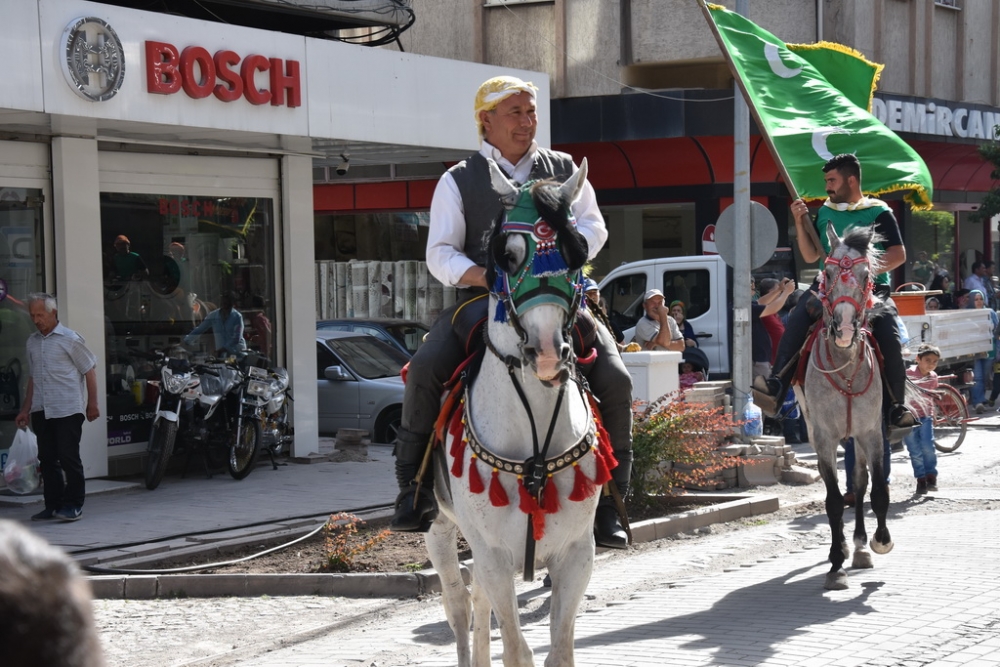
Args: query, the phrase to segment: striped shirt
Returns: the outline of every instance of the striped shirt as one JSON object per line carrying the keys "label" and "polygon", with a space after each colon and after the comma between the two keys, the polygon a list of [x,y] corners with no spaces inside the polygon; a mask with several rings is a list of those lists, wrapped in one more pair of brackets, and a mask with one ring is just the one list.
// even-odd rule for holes
{"label": "striped shirt", "polygon": [[96,357],[86,346],[83,338],[73,330],[57,323],[56,327],[46,336],[37,331],[30,335],[26,343],[30,375],[33,385],[31,412],[44,411],[46,419],[57,418],[86,413],[87,395],[86,391],[85,374],[96,367]]}

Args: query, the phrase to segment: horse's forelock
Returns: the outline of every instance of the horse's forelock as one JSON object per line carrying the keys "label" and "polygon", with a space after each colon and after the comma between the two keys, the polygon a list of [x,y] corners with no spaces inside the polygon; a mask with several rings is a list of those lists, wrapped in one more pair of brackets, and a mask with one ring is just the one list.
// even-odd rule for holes
{"label": "horse's forelock", "polygon": [[560,231],[566,228],[569,215],[570,202],[564,201],[560,196],[560,184],[552,179],[544,179],[533,184],[531,188],[531,195],[540,217],[548,223],[555,231]]}
{"label": "horse's forelock", "polygon": [[878,248],[877,244],[883,242],[884,238],[870,228],[859,228],[851,228],[841,240],[843,245],[859,254],[868,257],[871,275],[877,275],[883,271],[883,251]]}

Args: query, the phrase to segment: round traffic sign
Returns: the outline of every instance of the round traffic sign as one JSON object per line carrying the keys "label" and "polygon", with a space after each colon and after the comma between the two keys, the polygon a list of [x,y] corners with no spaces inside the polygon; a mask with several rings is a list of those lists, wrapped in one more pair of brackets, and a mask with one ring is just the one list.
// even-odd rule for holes
{"label": "round traffic sign", "polygon": [[[750,266],[751,270],[764,265],[772,257],[777,246],[778,238],[777,222],[769,210],[759,203],[751,200],[750,219]],[[729,266],[735,266],[736,249],[735,245],[736,214],[735,205],[731,205],[722,212],[716,223],[714,239],[717,252]]]}

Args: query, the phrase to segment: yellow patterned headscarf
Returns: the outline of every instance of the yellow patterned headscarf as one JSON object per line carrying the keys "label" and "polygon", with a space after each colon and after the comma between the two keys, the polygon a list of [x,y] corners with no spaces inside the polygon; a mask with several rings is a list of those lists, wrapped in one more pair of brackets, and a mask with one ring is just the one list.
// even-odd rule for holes
{"label": "yellow patterned headscarf", "polygon": [[512,95],[523,93],[528,93],[534,98],[537,93],[538,88],[530,82],[525,82],[516,77],[508,76],[500,76],[489,79],[480,86],[475,96],[475,118],[480,137],[483,137],[483,127],[479,117],[480,111],[490,111],[496,108],[503,100]]}

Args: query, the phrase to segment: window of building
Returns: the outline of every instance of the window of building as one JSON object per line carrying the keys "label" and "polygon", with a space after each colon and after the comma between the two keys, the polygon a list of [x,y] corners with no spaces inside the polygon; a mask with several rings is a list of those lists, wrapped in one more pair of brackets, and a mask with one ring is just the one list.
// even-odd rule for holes
{"label": "window of building", "polygon": [[[251,197],[202,197],[148,194],[101,193],[101,233],[108,384],[108,435],[111,446],[146,441],[155,405],[153,392],[146,390],[146,381],[154,378],[152,364],[140,353],[174,348],[219,305],[224,294],[233,296],[235,310],[242,314],[246,347],[272,359],[275,355],[271,323],[277,321],[275,309],[275,235],[272,199]],[[219,345],[213,331],[206,331],[187,346],[192,353],[216,354]]]}
{"label": "window of building", "polygon": [[45,271],[43,257],[43,202],[41,189],[4,187],[0,191],[0,469],[6,462],[7,448],[12,441],[16,430],[14,419],[23,406],[28,376],[28,366],[25,348],[26,340],[36,329],[27,312],[27,298],[31,293],[43,291]]}
{"label": "window of building", "polygon": [[352,259],[382,261],[424,260],[430,213],[424,212],[400,213],[369,213],[326,215],[318,215],[315,219],[316,260],[348,261]]}

